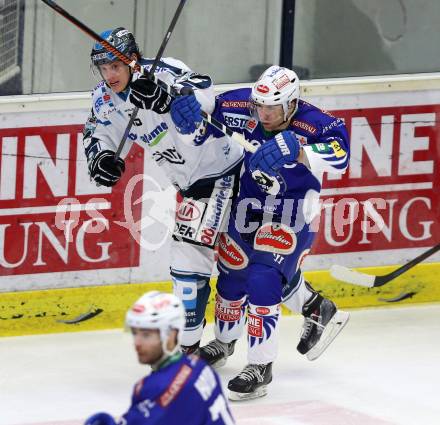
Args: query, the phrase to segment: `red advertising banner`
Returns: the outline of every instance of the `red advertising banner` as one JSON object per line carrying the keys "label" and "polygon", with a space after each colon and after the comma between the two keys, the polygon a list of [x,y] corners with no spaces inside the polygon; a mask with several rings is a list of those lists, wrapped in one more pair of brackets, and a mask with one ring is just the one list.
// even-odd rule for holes
{"label": "red advertising banner", "polygon": [[[129,229],[115,222],[124,222],[123,196],[126,183],[134,174],[143,173],[143,152],[133,149],[127,160],[127,170],[120,185],[111,190],[97,188],[94,183],[90,183],[82,143],[82,125],[64,125],[43,127],[0,129],[0,275],[15,275],[109,268],[130,267],[139,265],[139,246],[130,234]],[[132,207],[133,220],[139,221],[141,205]],[[142,182],[133,189],[133,196],[138,198],[142,191]]]}
{"label": "red advertising banner", "polygon": [[[127,219],[124,209],[124,195],[138,200],[142,195],[142,179],[127,191],[131,178],[144,172],[143,150],[134,145],[126,161],[126,171],[121,182],[111,190],[96,187],[89,179],[82,144],[82,125],[56,125],[54,126],[0,129],[0,276],[100,269],[136,267],[140,265],[140,246],[125,223]],[[312,254],[344,253],[431,246],[440,240],[439,150],[440,142],[439,118],[440,105],[425,105],[337,110],[334,114],[345,119],[351,138],[351,158],[349,170],[340,178],[325,176],[319,230]],[[131,221],[136,224],[140,221],[142,202],[131,203]]]}
{"label": "red advertising banner", "polygon": [[320,229],[312,254],[339,253],[417,247],[424,247],[434,245],[440,241],[440,200],[439,185],[440,135],[439,120],[440,105],[427,105],[425,106],[411,106],[389,107],[337,111],[334,114],[344,119],[351,137],[351,158],[349,170],[338,180],[326,175],[322,197],[323,203],[320,224]]}

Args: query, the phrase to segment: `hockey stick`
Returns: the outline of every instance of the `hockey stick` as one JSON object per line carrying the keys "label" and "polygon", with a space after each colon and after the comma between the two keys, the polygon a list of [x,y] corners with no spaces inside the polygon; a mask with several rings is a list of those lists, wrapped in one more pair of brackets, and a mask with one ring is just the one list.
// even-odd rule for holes
{"label": "hockey stick", "polygon": [[[161,58],[170,38],[178,19],[185,4],[186,0],[181,0],[178,6],[170,24],[166,34],[157,53],[154,61],[148,73],[148,76],[151,80],[151,76],[155,74],[154,73]],[[139,109],[138,107],[135,107],[117,149],[114,156],[114,160],[116,163],[125,144],[134,121],[136,119]]]}
{"label": "hockey stick", "polygon": [[[148,77],[161,88],[173,97],[179,94],[174,89],[159,79],[154,74],[149,75],[148,71],[135,60],[130,59],[130,58],[122,53],[99,35],[51,0],[41,0],[46,4],[102,45],[106,49],[127,65],[131,67],[134,71],[139,72]],[[235,141],[244,147],[244,149],[250,152],[255,152],[257,148],[252,144],[242,135],[233,131],[206,112],[202,111],[202,117],[210,124],[223,134],[228,136]]]}
{"label": "hockey stick", "polygon": [[330,270],[331,275],[336,279],[344,282],[367,287],[379,287],[389,282],[404,273],[435,253],[440,250],[440,243],[439,243],[407,263],[386,275],[378,276],[371,275],[360,272],[338,265],[333,265]]}

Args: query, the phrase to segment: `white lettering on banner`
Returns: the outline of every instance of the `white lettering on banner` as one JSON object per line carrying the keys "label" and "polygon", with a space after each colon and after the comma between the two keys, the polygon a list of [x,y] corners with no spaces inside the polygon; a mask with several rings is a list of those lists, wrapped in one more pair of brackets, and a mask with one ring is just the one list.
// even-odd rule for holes
{"label": "white lettering on banner", "polygon": [[[385,200],[381,198],[374,198],[364,202],[362,202],[363,206],[364,216],[361,225],[363,237],[359,244],[368,243],[372,243],[367,239],[367,235],[382,232],[388,241],[391,241],[393,218],[393,208],[398,199],[393,199]],[[378,213],[378,209],[384,210],[388,210],[388,226],[387,226],[383,217]],[[370,219],[375,223],[371,226],[371,222],[367,219]],[[373,207],[377,204],[377,208]]]}
{"label": "white lettering on banner", "polygon": [[[10,224],[0,224],[0,266],[7,268],[16,268],[20,266],[25,260],[27,256],[28,251],[29,227],[34,223],[19,223],[24,229],[24,234],[23,253],[21,258],[17,262],[13,263],[8,262],[5,257],[6,243],[6,229],[12,225]],[[15,233],[14,237],[18,237],[17,233]]]}
{"label": "white lettering on banner", "polygon": [[402,115],[401,121],[400,147],[399,152],[399,175],[433,174],[434,161],[430,160],[426,161],[418,161],[414,160],[414,153],[418,151],[425,151],[429,150],[429,137],[416,137],[415,134],[417,127],[428,126],[435,126],[435,113],[431,113],[427,114],[406,114]]}
{"label": "white lettering on banner", "polygon": [[[95,263],[104,261],[109,259],[109,248],[112,242],[96,242],[96,246],[101,247],[101,255],[97,258],[92,258],[86,252],[86,247],[85,234],[90,233],[88,229],[94,221],[98,222],[108,230],[109,226],[107,219],[94,218],[81,223],[73,245],[71,245],[69,240],[65,238],[64,245],[58,238],[46,222],[28,222],[19,224],[23,232],[15,232],[9,236],[15,239],[20,238],[22,248],[20,252],[22,252],[21,258],[17,261],[11,262],[6,258],[5,253],[8,242],[6,235],[6,230],[12,224],[0,224],[0,266],[5,268],[12,269],[20,267],[26,260],[31,261],[33,266],[45,266],[53,260],[53,254],[46,251],[49,246],[55,251],[64,264],[68,264],[69,260],[69,256],[74,250],[81,259],[90,263]],[[34,238],[30,238],[31,231],[37,235],[37,247],[36,258],[31,258],[30,242],[35,243]],[[72,220],[66,220],[67,233],[71,233],[71,228],[75,222]],[[34,225],[39,229],[35,233]],[[43,241],[47,241],[49,245],[44,244]],[[88,246],[93,247],[89,244]]]}
{"label": "white lettering on banner", "polygon": [[[427,220],[411,221],[408,216],[411,211],[414,217],[415,210],[419,213],[431,213],[431,199],[423,197],[416,197],[404,202],[398,209],[399,199],[370,198],[364,201],[359,201],[355,199],[341,199],[335,203],[333,198],[326,199],[322,205],[324,210],[324,236],[326,243],[334,247],[341,247],[353,244],[360,245],[373,243],[371,235],[382,234],[388,242],[400,237],[395,235],[396,231],[395,220],[400,224],[398,229],[405,240],[412,241],[426,240],[432,237],[431,227],[435,222]],[[418,236],[411,235],[407,228],[414,229],[415,225],[422,226],[422,234]],[[422,202],[427,208],[422,209],[413,205],[417,202]],[[335,239],[333,235],[333,229],[337,235],[344,238]],[[360,223],[356,221],[359,216],[363,218]],[[345,207],[348,207],[348,213],[345,215]],[[382,210],[386,218],[378,211]],[[355,233],[357,225],[359,229]],[[355,234],[357,239],[353,240]]]}
{"label": "white lettering on banner", "polygon": [[[420,201],[424,203],[431,210],[431,199],[422,197],[417,197],[412,199],[404,205],[399,216],[399,227],[405,238],[409,240],[414,241],[425,240],[431,237],[432,233],[430,230],[432,225],[435,221],[421,221],[417,223],[423,227],[423,231],[420,236],[416,236],[412,235],[409,231],[408,222],[408,212],[413,203]],[[411,228],[414,228],[414,223],[410,223],[412,224]]]}
{"label": "white lettering on banner", "polygon": [[[67,264],[68,258],[68,253],[69,243],[67,239],[65,241],[65,246],[62,246],[60,241],[54,234],[50,228],[47,223],[43,222],[34,223],[39,227],[38,250],[38,254],[36,262],[32,265],[46,265],[47,263],[43,260],[42,255],[42,249],[43,235],[45,235],[51,245],[56,251],[59,256],[65,264]],[[69,220],[66,224],[70,225],[73,223]],[[71,230],[68,230],[69,235]]]}
{"label": "white lettering on banner", "polygon": [[[97,187],[90,179],[82,144],[81,125],[63,125],[22,128],[0,128],[0,276],[58,272],[115,267],[133,267],[139,264],[139,247],[126,228],[117,225],[118,220],[123,219],[125,210],[112,208],[123,203],[124,185],[114,188]],[[134,255],[110,255],[115,250],[126,249],[129,245]],[[132,204],[133,217],[140,218],[141,205]],[[126,158],[127,163],[134,161],[135,155]],[[133,171],[126,171],[124,178],[132,176]],[[101,198],[92,198],[91,194],[101,194]],[[137,166],[136,171],[143,171],[142,167]],[[140,148],[133,147],[136,154]]]}
{"label": "white lettering on banner", "polygon": [[392,168],[393,130],[394,132],[394,116],[383,116],[381,122],[380,142],[377,140],[368,123],[367,119],[363,117],[354,117],[352,120],[352,130],[351,139],[357,142],[351,144],[351,157],[357,159],[350,162],[350,177],[355,178],[361,178],[362,174],[362,166],[363,162],[362,157],[364,151],[367,154],[378,176],[391,176]]}
{"label": "white lettering on banner", "polygon": [[93,258],[87,255],[85,248],[86,248],[85,237],[86,233],[91,233],[88,228],[95,221],[104,225],[107,230],[109,229],[109,223],[107,219],[101,218],[95,218],[85,221],[80,227],[77,235],[76,244],[76,248],[79,255],[83,260],[92,263],[102,262],[110,259],[109,248],[112,243],[110,242],[98,242],[95,244],[101,248],[101,255],[97,258]]}
{"label": "white lettering on banner", "polygon": [[24,178],[23,197],[28,199],[37,197],[37,173],[39,169],[44,176],[46,181],[54,196],[67,196],[68,192],[69,168],[69,148],[70,138],[69,134],[61,134],[57,136],[56,147],[56,155],[53,160],[40,136],[25,136]]}
{"label": "white lettering on banner", "polygon": [[0,167],[0,200],[14,199],[16,192],[17,168],[17,147],[18,137],[3,137],[1,145],[1,151],[2,153]]}
{"label": "white lettering on banner", "polygon": [[101,186],[98,188],[94,181],[90,177],[88,171],[87,162],[82,141],[82,133],[78,133],[77,136],[76,159],[75,164],[76,164],[75,175],[75,187],[74,189],[75,195],[86,195],[111,193],[113,188],[109,187]]}

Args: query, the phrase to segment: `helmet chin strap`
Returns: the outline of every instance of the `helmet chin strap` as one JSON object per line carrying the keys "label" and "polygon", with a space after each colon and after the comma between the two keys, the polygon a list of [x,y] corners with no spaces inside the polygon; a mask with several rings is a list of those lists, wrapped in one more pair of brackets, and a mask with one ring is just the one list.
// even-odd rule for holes
{"label": "helmet chin strap", "polygon": [[298,108],[298,99],[297,99],[293,102],[295,102],[295,106],[290,114],[288,114],[288,111],[285,115],[285,120],[281,123],[283,124],[287,122],[290,122],[291,119],[296,112]]}
{"label": "helmet chin strap", "polygon": [[170,334],[171,329],[168,329],[163,332],[161,332],[161,336],[162,354],[158,360],[151,365],[153,370],[157,370],[166,360],[174,355],[179,351],[180,347],[180,332],[177,333],[177,339],[175,347],[171,350],[168,350],[167,345]]}

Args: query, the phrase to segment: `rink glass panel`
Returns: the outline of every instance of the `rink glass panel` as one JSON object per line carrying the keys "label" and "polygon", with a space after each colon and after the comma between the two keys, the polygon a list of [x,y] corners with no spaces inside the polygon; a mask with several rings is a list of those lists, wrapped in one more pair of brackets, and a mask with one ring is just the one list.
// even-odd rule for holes
{"label": "rink glass panel", "polygon": [[[316,79],[338,77],[435,72],[440,68],[440,46],[436,20],[440,13],[440,2],[433,0],[418,1],[408,0],[339,0],[335,2],[320,0],[297,1],[287,0],[242,0],[238,2],[234,0],[191,0],[186,3],[164,55],[178,57],[194,69],[211,75],[216,83],[247,83],[255,80],[264,68],[280,61],[280,49],[293,28],[282,29],[284,3],[294,14],[293,49],[290,60],[301,79]],[[89,70],[89,55],[93,41],[39,0],[6,0],[0,3],[1,28],[0,33],[0,95],[82,91],[89,91],[95,82]],[[59,0],[60,5],[95,31],[124,26],[133,31],[142,50],[146,56],[154,57],[178,4],[177,0],[136,0],[114,1],[107,0],[75,1]]]}

